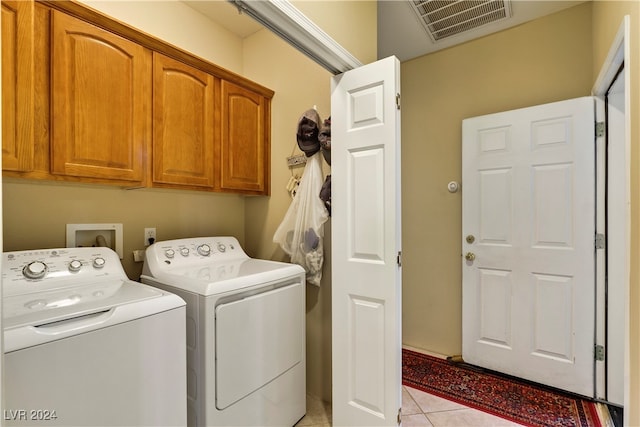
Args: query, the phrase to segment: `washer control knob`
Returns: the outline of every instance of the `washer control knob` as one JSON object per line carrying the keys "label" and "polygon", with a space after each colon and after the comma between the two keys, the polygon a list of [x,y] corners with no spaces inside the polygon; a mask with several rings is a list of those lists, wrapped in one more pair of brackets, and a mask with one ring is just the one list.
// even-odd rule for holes
{"label": "washer control knob", "polygon": [[184,247],[180,249],[180,254],[185,257],[189,256],[189,252],[190,252],[188,248]]}
{"label": "washer control knob", "polygon": [[175,255],[175,251],[172,249],[169,249],[165,250],[165,256],[168,258],[173,258]]}
{"label": "washer control knob", "polygon": [[96,257],[93,261],[92,263],[93,267],[98,269],[103,268],[106,262],[104,258],[100,257]]}
{"label": "washer control knob", "polygon": [[46,263],[39,261],[33,261],[25,266],[23,269],[23,275],[28,278],[33,279],[39,279],[43,278],[46,274],[48,269]]}
{"label": "washer control knob", "polygon": [[197,250],[198,254],[204,256],[209,256],[211,252],[211,247],[207,244],[203,244],[199,246],[198,245]]}
{"label": "washer control knob", "polygon": [[226,250],[226,246],[222,243],[218,243],[217,247],[219,251],[219,252],[224,253]]}
{"label": "washer control knob", "polygon": [[82,262],[76,259],[75,259],[71,261],[68,266],[68,270],[71,272],[79,272],[82,266]]}

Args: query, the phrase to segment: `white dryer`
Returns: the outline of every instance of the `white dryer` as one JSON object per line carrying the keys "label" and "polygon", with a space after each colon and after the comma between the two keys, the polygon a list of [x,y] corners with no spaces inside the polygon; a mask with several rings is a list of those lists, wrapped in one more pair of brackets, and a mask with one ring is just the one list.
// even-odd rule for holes
{"label": "white dryer", "polygon": [[114,426],[185,426],[187,417],[186,400],[185,302],[177,296],[152,287],[128,280],[117,254],[108,247],[49,249],[3,253],[2,265],[4,354],[3,420],[5,425]]}
{"label": "white dryer", "polygon": [[187,362],[188,426],[292,426],[306,413],[305,348],[305,277],[303,268],[297,265],[248,257],[234,237],[204,237],[157,242],[147,248],[141,281],[179,295],[187,302]]}

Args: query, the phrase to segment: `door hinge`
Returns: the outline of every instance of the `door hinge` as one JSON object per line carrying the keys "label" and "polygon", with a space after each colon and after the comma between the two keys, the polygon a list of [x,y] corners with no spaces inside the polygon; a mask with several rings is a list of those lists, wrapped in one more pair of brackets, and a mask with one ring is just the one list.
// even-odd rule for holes
{"label": "door hinge", "polygon": [[605,350],[604,346],[600,345],[595,345],[595,349],[594,356],[596,361],[604,361],[605,359]]}
{"label": "door hinge", "polygon": [[400,250],[397,255],[397,264],[400,268],[402,265],[402,254]]}
{"label": "door hinge", "polygon": [[396,95],[396,106],[397,110],[400,110],[400,95],[398,92]]}
{"label": "door hinge", "polygon": [[596,233],[595,238],[595,248],[598,249],[605,249],[605,235],[601,233]]}
{"label": "door hinge", "polygon": [[596,137],[603,137],[605,134],[605,122],[596,122]]}
{"label": "door hinge", "polygon": [[401,408],[399,408],[398,410],[397,419],[397,423],[399,427],[401,424]]}

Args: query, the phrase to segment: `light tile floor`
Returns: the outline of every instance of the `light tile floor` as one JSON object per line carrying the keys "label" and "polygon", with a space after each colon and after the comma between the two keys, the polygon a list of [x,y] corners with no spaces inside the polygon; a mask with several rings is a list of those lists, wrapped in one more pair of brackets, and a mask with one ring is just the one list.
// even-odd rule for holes
{"label": "light tile floor", "polygon": [[[427,393],[413,388],[403,387],[402,408],[402,427],[416,427],[420,426],[443,427],[500,427],[519,426],[519,424],[491,415]],[[309,395],[307,401],[307,414],[295,427],[331,427],[331,405]]]}
{"label": "light tile floor", "polygon": [[407,387],[403,387],[402,408],[402,423],[403,427],[425,426],[442,427],[461,427],[465,426],[484,427],[498,427],[517,426],[521,425],[472,408],[441,398],[419,390]]}

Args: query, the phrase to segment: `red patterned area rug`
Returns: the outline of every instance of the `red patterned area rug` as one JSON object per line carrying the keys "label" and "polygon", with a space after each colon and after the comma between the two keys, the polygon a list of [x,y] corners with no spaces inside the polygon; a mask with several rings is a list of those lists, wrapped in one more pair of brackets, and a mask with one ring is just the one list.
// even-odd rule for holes
{"label": "red patterned area rug", "polygon": [[403,384],[473,408],[525,425],[539,427],[555,426],[602,427],[595,404],[589,401],[529,383],[521,382],[488,372],[468,368],[463,364],[457,365],[444,360],[405,349],[403,349]]}

